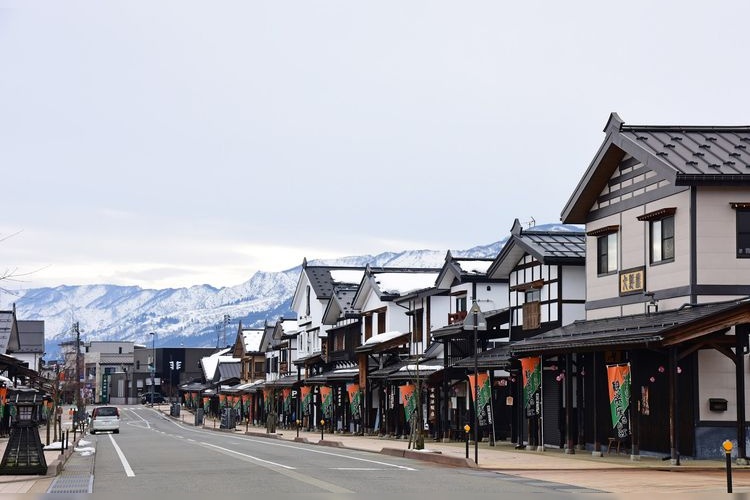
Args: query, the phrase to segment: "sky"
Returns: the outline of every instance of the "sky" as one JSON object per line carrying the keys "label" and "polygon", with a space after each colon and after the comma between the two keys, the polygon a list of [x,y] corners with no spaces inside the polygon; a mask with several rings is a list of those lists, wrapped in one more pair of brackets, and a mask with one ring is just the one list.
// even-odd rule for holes
{"label": "sky", "polygon": [[281,271],[313,259],[417,249],[465,249],[498,241],[508,234],[514,220],[554,223],[604,138],[602,129],[612,111],[630,125],[750,125],[746,25],[750,2],[644,1],[613,2],[391,1],[54,1],[0,1],[0,273],[15,275],[1,286],[14,290],[63,285],[112,284],[162,288],[209,284],[217,287],[239,285],[258,271]]}

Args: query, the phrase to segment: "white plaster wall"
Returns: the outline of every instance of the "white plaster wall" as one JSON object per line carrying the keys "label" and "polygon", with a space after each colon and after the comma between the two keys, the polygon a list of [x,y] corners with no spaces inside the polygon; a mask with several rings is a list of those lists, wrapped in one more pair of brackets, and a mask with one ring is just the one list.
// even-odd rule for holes
{"label": "white plaster wall", "polygon": [[722,187],[723,188],[700,188],[697,197],[697,224],[698,280],[699,284],[748,284],[750,280],[750,259],[736,259],[736,211],[730,207],[729,202],[750,202],[750,189],[746,189]]}
{"label": "white plaster wall", "polygon": [[585,308],[585,304],[563,304],[562,309],[563,316],[561,325],[566,325],[571,323],[577,320],[585,319],[586,313]]}
{"label": "white plaster wall", "polygon": [[[643,266],[647,259],[646,255],[646,229],[643,227],[649,223],[638,221],[636,217],[646,212],[643,207],[638,207],[621,213],[619,219],[620,230],[618,234],[619,255],[618,257],[619,263],[618,270],[629,269],[635,267]],[[616,289],[615,293],[619,293]]]}
{"label": "white plaster wall", "polygon": [[562,284],[563,300],[586,300],[586,271],[584,267],[578,266],[564,266],[562,269]]}
{"label": "white plaster wall", "polygon": [[[702,350],[698,352],[699,366],[699,420],[730,421],[736,421],[737,415],[737,404],[735,376],[735,367],[731,360],[716,350]],[[748,373],[750,361],[746,355],[745,360],[745,385],[746,415],[750,415],[750,377]],[[727,399],[727,412],[715,412],[709,411],[709,398],[720,398]]]}
{"label": "white plaster wall", "polygon": [[[594,301],[613,297],[618,295],[619,291],[619,283],[617,274],[610,275],[599,277],[597,274],[597,237],[591,236],[587,236],[586,241],[586,288],[587,300]],[[615,225],[620,225],[620,215],[616,214],[594,221],[586,226],[587,232],[608,226]],[[618,233],[618,263],[622,256],[622,237]]]}
{"label": "white plaster wall", "polygon": [[[404,333],[409,332],[411,328],[410,327],[409,317],[406,315],[407,309],[400,307],[394,303],[388,303],[386,315],[386,325],[385,332],[394,331],[398,331]],[[374,321],[377,322],[377,317]]]}
{"label": "white plaster wall", "polygon": [[429,298],[430,302],[430,307],[431,317],[425,320],[425,325],[430,325],[430,329],[434,330],[448,325],[448,315],[451,311],[451,303],[452,297],[448,296],[433,296]]}

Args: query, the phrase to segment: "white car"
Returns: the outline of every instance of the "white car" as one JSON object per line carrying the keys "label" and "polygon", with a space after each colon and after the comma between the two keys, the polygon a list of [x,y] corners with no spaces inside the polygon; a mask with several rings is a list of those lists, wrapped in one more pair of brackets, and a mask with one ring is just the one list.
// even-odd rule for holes
{"label": "white car", "polygon": [[119,409],[113,406],[102,406],[94,409],[91,418],[90,432],[92,435],[102,431],[110,431],[114,433],[119,433],[120,416]]}

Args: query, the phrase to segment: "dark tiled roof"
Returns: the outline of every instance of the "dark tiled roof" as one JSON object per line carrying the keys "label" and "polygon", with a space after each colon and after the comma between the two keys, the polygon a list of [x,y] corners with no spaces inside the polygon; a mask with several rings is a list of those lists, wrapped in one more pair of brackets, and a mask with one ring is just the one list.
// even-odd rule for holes
{"label": "dark tiled roof", "polygon": [[545,260],[557,258],[572,259],[585,259],[585,252],[586,248],[584,232],[572,232],[548,231],[540,232],[529,230],[513,236],[520,242],[526,245]]}
{"label": "dark tiled roof", "polygon": [[694,176],[739,175],[750,175],[750,127],[721,127],[635,126],[621,125],[621,133],[677,171],[678,175]]}
{"label": "dark tiled roof", "polygon": [[17,322],[20,347],[17,352],[26,353],[44,353],[44,348],[45,322],[41,320],[20,320]]}
{"label": "dark tiled roof", "polygon": [[343,315],[354,312],[356,311],[352,308],[352,304],[357,291],[357,287],[351,287],[337,286],[335,289],[335,296],[340,308]]}
{"label": "dark tiled roof", "polygon": [[[311,285],[318,299],[327,299],[332,296],[335,286],[342,283],[335,282],[331,274],[331,270],[359,270],[364,271],[364,267],[318,266],[307,266],[305,270]],[[348,283],[354,285],[359,285],[359,283]]]}
{"label": "dark tiled roof", "polygon": [[237,362],[232,362],[230,363],[219,363],[218,367],[219,377],[219,381],[228,380],[234,378],[241,379],[241,363]]}
{"label": "dark tiled roof", "polygon": [[[504,345],[479,353],[477,356],[477,367],[481,369],[486,369],[507,368],[509,365],[511,360],[510,353],[510,345]],[[462,359],[453,365],[456,367],[461,368],[474,368],[474,358],[470,356]]]}
{"label": "dark tiled roof", "polygon": [[656,313],[635,315],[586,321],[580,320],[573,323],[512,344],[510,350],[514,357],[525,353],[561,350],[596,348],[612,346],[658,344],[673,330],[705,317],[729,311],[741,305],[748,306],[748,301],[732,301],[689,306],[673,310]]}

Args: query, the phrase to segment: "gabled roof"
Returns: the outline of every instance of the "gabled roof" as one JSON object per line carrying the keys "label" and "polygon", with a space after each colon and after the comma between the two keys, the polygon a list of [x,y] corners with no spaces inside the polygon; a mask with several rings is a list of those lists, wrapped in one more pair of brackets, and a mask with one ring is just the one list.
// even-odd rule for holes
{"label": "gabled roof", "polygon": [[227,362],[228,360],[232,360],[232,362],[241,361],[237,358],[234,358],[226,355],[232,351],[228,347],[227,349],[223,349],[209,356],[201,358],[201,365],[204,377],[206,381],[214,381],[216,376],[218,367],[221,362]]}
{"label": "gabled roof", "polygon": [[353,300],[353,308],[360,310],[367,299],[368,294],[372,291],[382,300],[392,300],[409,293],[434,288],[435,282],[441,269],[429,268],[372,268],[368,266],[361,283]]}
{"label": "gabled roof", "polygon": [[322,324],[327,325],[335,325],[339,319],[347,317],[353,318],[358,317],[358,311],[352,306],[358,287],[350,285],[339,285],[334,288],[333,296],[328,303],[324,312],[322,320]]}
{"label": "gabled roof", "polygon": [[245,328],[241,330],[243,349],[246,354],[264,352],[261,348],[264,333],[264,329],[258,328]]}
{"label": "gabled roof", "polygon": [[612,113],[604,129],[605,139],[561,213],[561,220],[565,223],[585,223],[588,212],[608,182],[624,155],[628,153],[648,168],[655,171],[674,186],[705,185],[750,185],[750,126],[656,126],[626,125],[616,113]]}
{"label": "gabled roof", "polygon": [[0,354],[4,354],[7,353],[8,347],[12,336],[17,336],[17,325],[14,311],[0,311]]}
{"label": "gabled roof", "polygon": [[446,255],[445,262],[436,280],[436,288],[448,289],[456,283],[487,280],[487,271],[494,260],[490,258],[455,258],[449,250]]}
{"label": "gabled roof", "polygon": [[274,339],[279,340],[287,339],[295,336],[299,334],[300,330],[299,323],[295,320],[285,318],[281,318],[275,323],[274,334]]}
{"label": "gabled roof", "polygon": [[292,301],[293,308],[295,303],[303,297],[305,290],[303,284],[308,282],[315,296],[319,300],[327,300],[331,298],[335,285],[345,284],[356,285],[361,281],[365,268],[356,266],[316,266],[308,265],[304,258],[301,271]]}
{"label": "gabled roof", "polygon": [[586,239],[584,229],[567,231],[547,231],[523,230],[519,220],[515,218],[510,237],[488,271],[488,276],[500,278],[507,278],[511,271],[525,254],[529,254],[544,264],[585,265]]}

